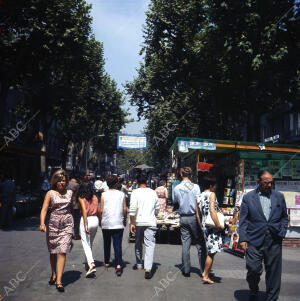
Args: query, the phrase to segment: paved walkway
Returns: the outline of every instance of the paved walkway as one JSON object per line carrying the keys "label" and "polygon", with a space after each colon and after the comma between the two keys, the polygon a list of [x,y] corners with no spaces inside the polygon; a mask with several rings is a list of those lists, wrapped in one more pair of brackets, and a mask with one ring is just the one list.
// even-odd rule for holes
{"label": "paved walkway", "polygon": [[[80,241],[74,241],[74,248],[68,257],[63,280],[66,290],[64,294],[58,293],[55,288],[48,285],[50,274],[49,257],[46,245],[45,234],[38,231],[39,221],[38,216],[23,220],[19,220],[12,231],[0,231],[0,292],[3,300],[25,301],[68,300],[74,300],[78,301],[85,300],[136,301],[174,301],[211,300],[229,300],[248,301],[248,288],[245,279],[245,260],[223,252],[217,255],[213,269],[216,277],[220,282],[213,285],[205,285],[201,283],[196,256],[196,248],[192,247],[191,252],[192,272],[190,278],[184,278],[180,273],[181,251],[181,246],[175,245],[160,244],[156,246],[155,255],[155,272],[152,280],[144,280],[144,271],[138,271],[133,269],[135,263],[134,250],[134,245],[127,242],[128,232],[128,226],[123,239],[123,258],[126,265],[122,277],[116,277],[113,267],[106,271],[103,266],[103,259],[102,234],[99,227],[94,246],[94,252],[97,268],[97,275],[95,279],[86,279],[84,268],[82,264],[83,252]],[[300,301],[300,254],[299,249],[283,248],[283,267],[281,301]],[[261,281],[261,290],[265,289],[264,281]],[[260,293],[260,300],[263,300],[264,294]]]}

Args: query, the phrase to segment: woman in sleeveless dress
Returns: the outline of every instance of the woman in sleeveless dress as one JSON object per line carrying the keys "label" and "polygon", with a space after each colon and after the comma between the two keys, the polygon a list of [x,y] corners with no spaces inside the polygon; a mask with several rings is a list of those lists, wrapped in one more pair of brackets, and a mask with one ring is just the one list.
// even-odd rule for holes
{"label": "woman in sleeveless dress", "polygon": [[[198,200],[198,204],[202,218],[202,228],[206,242],[207,254],[204,271],[202,275],[202,279],[204,283],[213,284],[213,280],[209,276],[210,270],[211,270],[214,259],[215,254],[222,251],[222,240],[221,231],[223,231],[223,228],[220,224],[217,216],[217,212],[219,209],[217,200],[215,192],[217,187],[216,180],[210,179],[205,181],[205,190],[201,194]],[[209,214],[209,212],[217,228],[210,227],[206,227],[206,219]]]}
{"label": "woman in sleeveless dress", "polygon": [[[64,288],[62,284],[62,277],[66,259],[66,254],[71,251],[74,222],[71,210],[72,198],[72,191],[66,189],[68,182],[68,177],[64,170],[58,170],[53,175],[51,179],[51,190],[46,194],[40,216],[40,229],[42,232],[46,232],[47,243],[50,256],[50,261],[52,273],[49,283],[51,285],[55,284],[58,291],[63,292]],[[80,202],[84,218],[86,231],[88,232],[86,212],[84,202]],[[49,222],[46,228],[45,219],[48,209],[50,213]]]}
{"label": "woman in sleeveless dress", "polygon": [[155,189],[156,192],[158,197],[160,208],[160,212],[165,213],[166,211],[167,202],[168,196],[168,191],[166,187],[166,182],[165,180],[161,180],[159,184],[160,186]]}

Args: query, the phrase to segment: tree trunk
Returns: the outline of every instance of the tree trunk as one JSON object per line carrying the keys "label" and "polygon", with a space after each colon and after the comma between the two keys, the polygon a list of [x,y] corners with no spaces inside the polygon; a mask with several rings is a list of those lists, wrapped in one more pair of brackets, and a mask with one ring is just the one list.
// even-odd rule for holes
{"label": "tree trunk", "polygon": [[70,140],[67,138],[65,141],[64,145],[64,149],[62,155],[62,169],[64,169],[65,171],[66,167],[66,163],[68,155],[69,144]]}

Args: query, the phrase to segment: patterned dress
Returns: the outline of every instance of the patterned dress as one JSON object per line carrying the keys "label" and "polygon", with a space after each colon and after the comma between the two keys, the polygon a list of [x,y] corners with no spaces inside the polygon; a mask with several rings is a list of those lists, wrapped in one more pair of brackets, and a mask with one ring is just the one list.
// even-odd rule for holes
{"label": "patterned dress", "polygon": [[71,249],[73,230],[74,226],[73,217],[71,213],[72,195],[72,191],[68,189],[64,196],[53,190],[50,190],[50,204],[49,206],[50,216],[47,228],[47,232],[46,234],[48,249],[51,254],[65,253],[69,253]]}
{"label": "patterned dress", "polygon": [[157,194],[159,202],[160,210],[160,212],[165,213],[166,211],[167,200],[165,196],[166,194],[167,188],[160,186],[155,189],[155,191]]}
{"label": "patterned dress", "polygon": [[[202,192],[200,197],[198,201],[199,208],[202,214],[202,229],[205,237],[207,250],[207,253],[210,254],[223,251],[222,250],[222,235],[220,231],[218,231],[218,229],[210,227],[206,227],[205,222],[210,210],[210,196],[212,192]],[[218,211],[219,209],[217,201],[215,203],[215,210]]]}

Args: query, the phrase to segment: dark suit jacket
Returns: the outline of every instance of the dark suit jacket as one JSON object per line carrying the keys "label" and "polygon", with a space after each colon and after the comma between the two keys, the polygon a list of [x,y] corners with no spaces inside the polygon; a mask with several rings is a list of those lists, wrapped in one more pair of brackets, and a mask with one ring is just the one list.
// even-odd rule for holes
{"label": "dark suit jacket", "polygon": [[272,236],[279,239],[284,238],[286,234],[288,225],[288,218],[285,200],[283,195],[281,193],[274,190],[271,191],[271,211],[270,216],[268,222],[264,215],[260,201],[258,192],[259,192],[258,188],[252,191],[251,191],[244,196],[241,207],[239,227],[239,242],[248,242],[257,247],[263,244],[267,229],[271,232]]}

